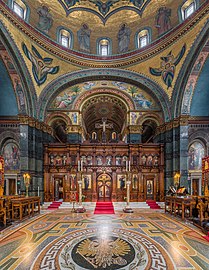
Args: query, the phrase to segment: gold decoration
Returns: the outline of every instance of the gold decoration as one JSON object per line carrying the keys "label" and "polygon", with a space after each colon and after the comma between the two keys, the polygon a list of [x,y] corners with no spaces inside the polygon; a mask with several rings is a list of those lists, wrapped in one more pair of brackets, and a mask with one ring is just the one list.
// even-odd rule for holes
{"label": "gold decoration", "polygon": [[122,265],[126,265],[127,261],[123,258],[120,256],[123,256],[129,253],[130,249],[128,243],[123,240],[119,238],[118,237],[115,241],[113,240],[106,239],[96,240],[91,241],[90,239],[86,239],[81,243],[80,243],[78,247],[77,252],[78,253],[82,256],[91,264],[96,268],[100,267],[105,268],[112,265],[113,264]]}

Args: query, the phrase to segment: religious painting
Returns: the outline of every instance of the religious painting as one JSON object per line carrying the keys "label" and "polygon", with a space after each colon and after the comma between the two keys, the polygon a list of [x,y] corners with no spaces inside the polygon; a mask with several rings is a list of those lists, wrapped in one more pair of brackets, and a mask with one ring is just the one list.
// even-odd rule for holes
{"label": "religious painting", "polygon": [[[126,162],[128,161],[128,157],[127,156],[123,156],[122,161],[122,165],[125,166],[129,163]],[[128,169],[128,168],[127,167],[127,169]]]}
{"label": "religious painting", "polygon": [[112,156],[108,155],[107,157],[106,155],[106,165],[112,165]]}
{"label": "religious painting", "polygon": [[153,181],[152,180],[148,180],[147,183],[147,193],[148,195],[152,195],[153,193]]}
{"label": "religious painting", "polygon": [[152,155],[149,155],[147,158],[147,164],[148,166],[152,166],[153,164],[153,159]]}
{"label": "religious painting", "polygon": [[135,112],[131,112],[130,115],[130,124],[132,125],[136,125],[138,117],[138,114],[140,113]]}
{"label": "religious painting", "polygon": [[122,161],[122,157],[120,156],[116,156],[116,166],[120,166]]}
{"label": "religious painting", "polygon": [[143,164],[145,167],[147,160],[147,158],[145,154],[144,155],[143,154],[141,158],[142,162],[142,166]]}
{"label": "religious painting", "polygon": [[5,170],[19,170],[20,166],[20,154],[18,146],[14,143],[13,142],[11,143],[6,144],[3,150],[3,155],[5,162]]}
{"label": "religious painting", "polygon": [[82,175],[82,189],[87,190],[91,189],[91,174],[84,174],[86,175]]}
{"label": "religious painting", "polygon": [[78,112],[71,112],[70,111],[69,116],[72,122],[72,124],[77,125],[78,123]]}
{"label": "religious painting", "polygon": [[77,179],[76,174],[71,174],[70,177],[70,187],[71,191],[77,190]]}
{"label": "religious painting", "polygon": [[88,155],[86,161],[87,159],[87,165],[92,165],[92,156]]}
{"label": "religious painting", "polygon": [[82,154],[81,159],[83,165],[87,165],[87,158],[84,154],[83,156]]}
{"label": "religious painting", "polygon": [[55,98],[55,99],[52,103],[51,107],[55,109],[70,109],[72,106],[73,101],[74,101],[78,94],[76,91],[76,93],[70,90],[63,92]]}
{"label": "religious painting", "polygon": [[137,174],[133,174],[132,179],[132,187],[133,189],[137,189],[138,185],[138,175]]}
{"label": "religious painting", "polygon": [[124,174],[118,174],[117,177],[117,188],[121,190],[121,191],[125,189],[126,187],[126,175]]}
{"label": "religious painting", "polygon": [[103,157],[101,156],[97,156],[96,159],[97,165],[100,165],[98,166],[103,165]]}
{"label": "religious painting", "polygon": [[199,142],[197,141],[193,143],[192,143],[190,147],[189,148],[188,155],[188,159],[189,165],[188,163],[189,170],[201,170],[202,168],[202,158],[204,157],[205,153],[205,149],[203,145]]}

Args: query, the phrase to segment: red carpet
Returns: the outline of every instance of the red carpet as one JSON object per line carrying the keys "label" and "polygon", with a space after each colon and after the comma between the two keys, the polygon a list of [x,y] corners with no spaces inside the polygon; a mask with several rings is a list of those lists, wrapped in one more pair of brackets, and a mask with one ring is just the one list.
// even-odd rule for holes
{"label": "red carpet", "polygon": [[209,242],[209,231],[207,236],[203,236],[203,238]]}
{"label": "red carpet", "polygon": [[115,214],[114,209],[112,202],[97,202],[96,205],[94,212],[94,214]]}
{"label": "red carpet", "polygon": [[58,209],[59,207],[62,203],[62,202],[55,201],[53,202],[49,205],[47,209],[52,209],[50,210],[54,209]]}
{"label": "red carpet", "polygon": [[146,202],[150,207],[152,209],[160,209],[160,206],[155,202],[157,201],[151,200],[147,200]]}

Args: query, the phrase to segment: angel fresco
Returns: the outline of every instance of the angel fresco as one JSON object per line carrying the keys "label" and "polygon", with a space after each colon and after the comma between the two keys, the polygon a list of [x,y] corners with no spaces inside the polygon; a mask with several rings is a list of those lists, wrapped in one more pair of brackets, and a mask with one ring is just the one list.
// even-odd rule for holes
{"label": "angel fresco", "polygon": [[44,58],[42,57],[36,48],[32,45],[32,51],[30,52],[25,44],[23,42],[22,47],[22,48],[27,58],[31,61],[32,65],[32,72],[35,80],[38,85],[39,86],[45,82],[48,74],[54,74],[58,73],[59,69],[59,66],[55,66],[53,67],[49,65],[53,62],[53,59],[48,57]]}
{"label": "angel fresco", "polygon": [[169,52],[167,56],[159,58],[162,60],[162,61],[159,68],[151,68],[150,66],[150,73],[155,76],[161,76],[161,77],[163,81],[167,86],[167,90],[170,87],[172,87],[172,83],[175,73],[175,68],[178,64],[182,58],[185,53],[186,49],[186,44],[184,44],[181,50],[177,56],[175,58],[174,55],[173,56],[172,51]]}

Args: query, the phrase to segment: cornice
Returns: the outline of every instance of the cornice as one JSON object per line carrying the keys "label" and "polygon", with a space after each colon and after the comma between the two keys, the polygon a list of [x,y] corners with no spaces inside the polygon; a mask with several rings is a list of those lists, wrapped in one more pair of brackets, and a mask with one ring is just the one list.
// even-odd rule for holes
{"label": "cornice", "polygon": [[176,118],[173,120],[157,127],[156,134],[158,135],[167,131],[169,131],[175,128],[177,128],[181,126],[188,126],[190,117],[187,115],[181,115],[177,118]]}
{"label": "cornice", "polygon": [[134,126],[129,126],[129,130],[131,134],[142,134],[143,132],[143,127],[140,125],[132,125]]}
{"label": "cornice", "polygon": [[207,1],[202,5],[198,11],[187,20],[183,23],[179,25],[172,30],[161,38],[162,39],[157,40],[142,50],[136,50],[120,55],[114,55],[106,58],[93,55],[82,54],[82,53],[68,49],[66,49],[61,46],[54,41],[43,35],[37,30],[28,24],[14,13],[9,8],[2,0],[0,0],[0,12],[16,27],[37,44],[49,52],[62,59],[70,63],[81,67],[98,68],[120,68],[130,66],[148,59],[163,51],[166,48],[170,46],[183,36],[199,22],[204,16],[208,14],[209,10],[209,2]]}
{"label": "cornice", "polygon": [[42,122],[40,122],[37,120],[35,118],[24,115],[20,115],[18,116],[19,120],[19,124],[22,125],[27,125],[33,128],[35,128],[51,135],[53,134],[53,131],[51,127]]}

